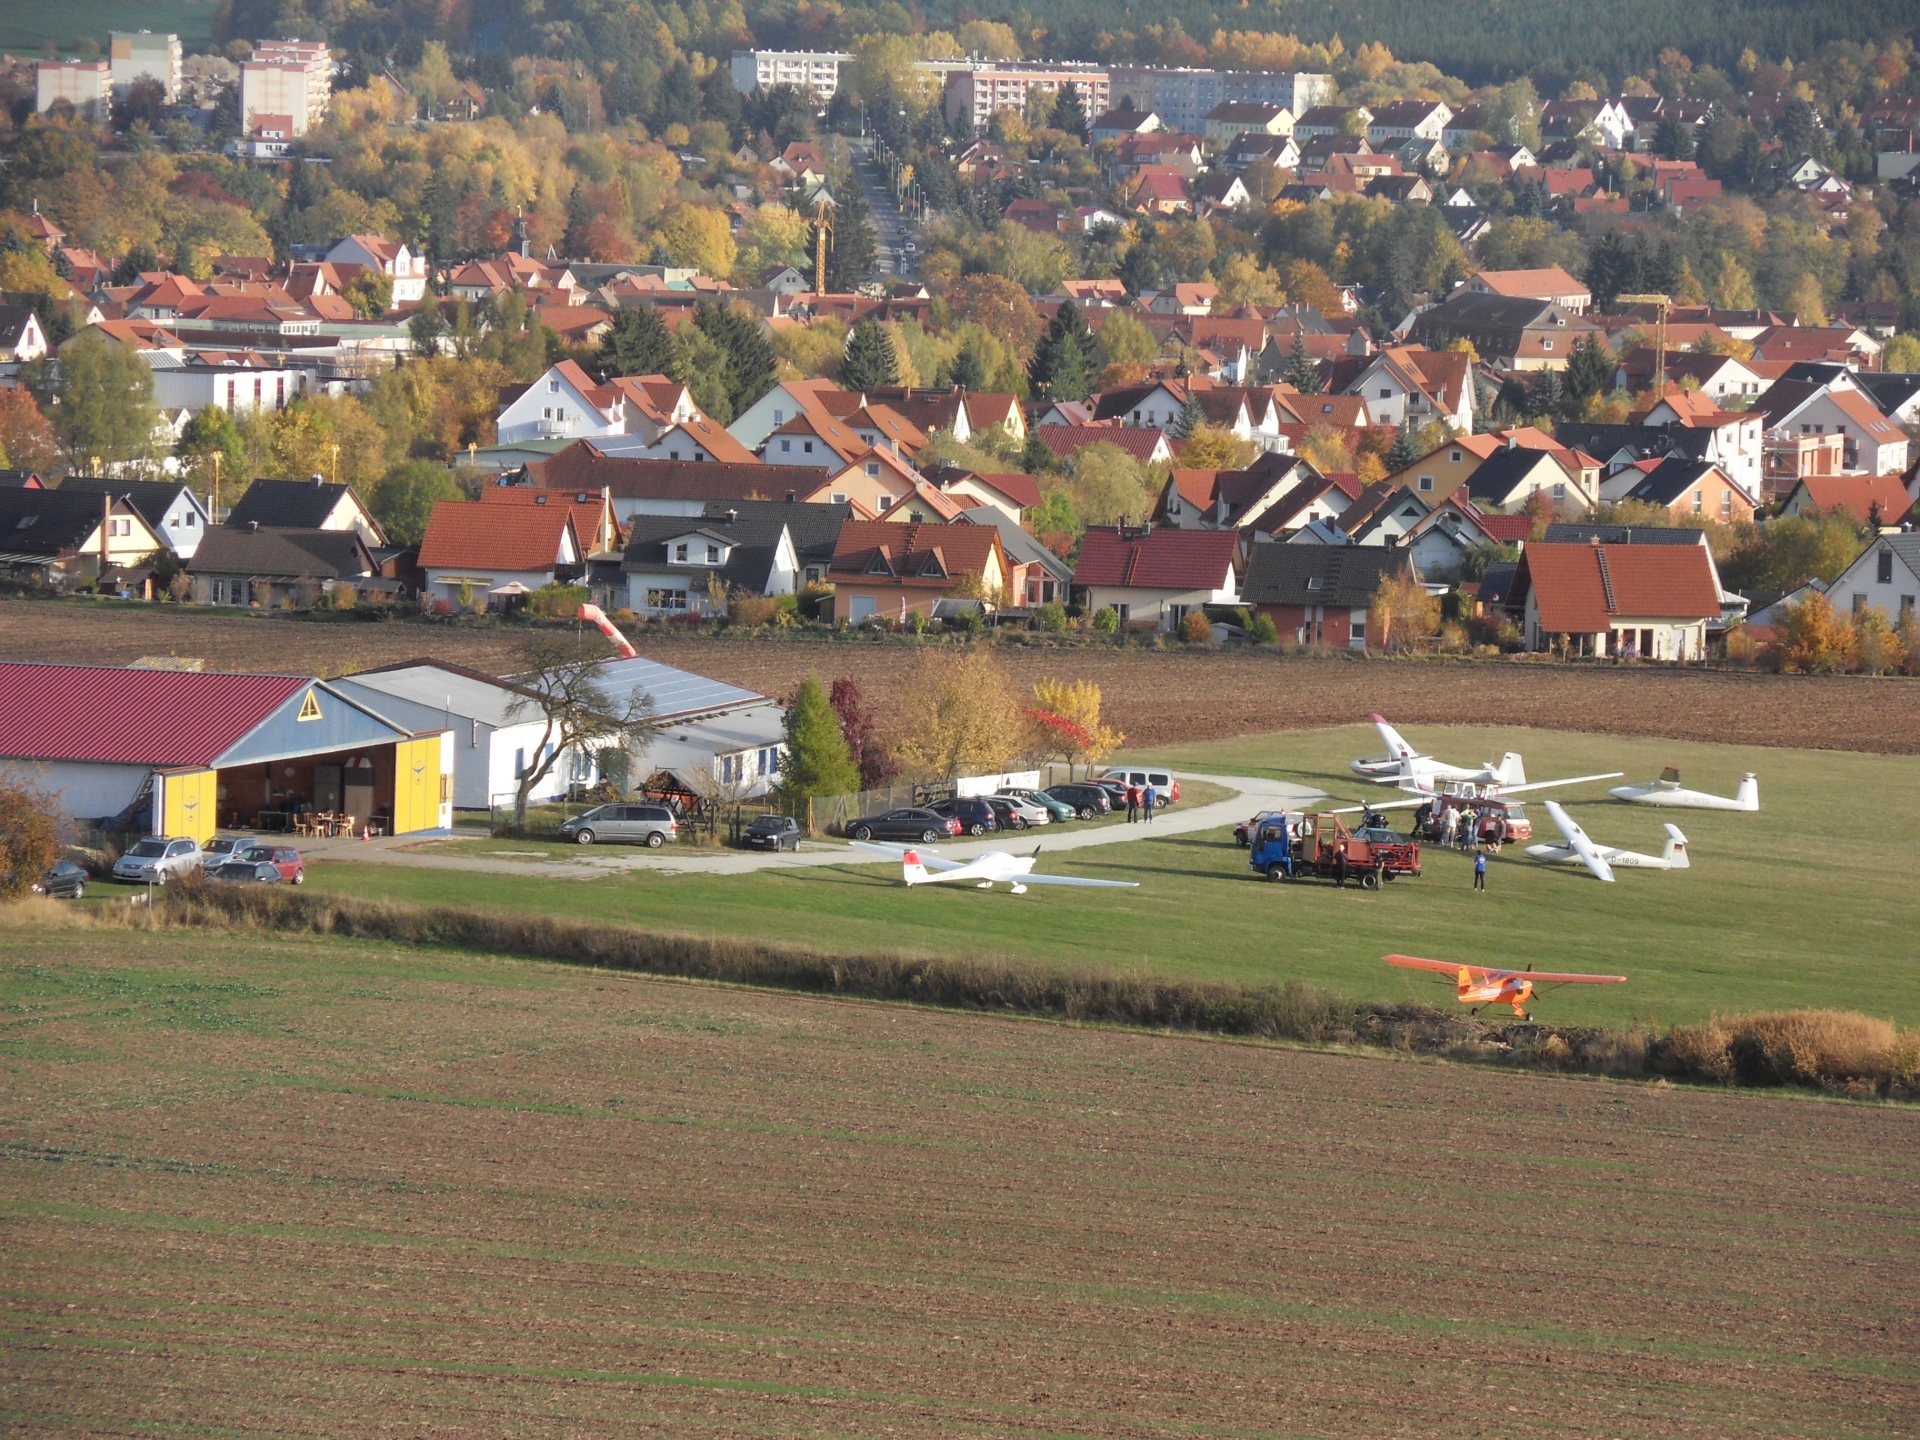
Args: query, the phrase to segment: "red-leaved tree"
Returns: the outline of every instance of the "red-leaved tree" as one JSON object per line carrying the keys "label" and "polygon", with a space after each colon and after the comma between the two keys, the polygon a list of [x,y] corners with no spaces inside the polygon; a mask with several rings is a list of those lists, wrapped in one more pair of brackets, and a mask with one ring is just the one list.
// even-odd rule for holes
{"label": "red-leaved tree", "polygon": [[860,785],[863,790],[874,790],[886,785],[899,773],[899,766],[885,745],[873,717],[866,707],[858,683],[851,678],[842,676],[832,683],[828,701],[838,717],[860,777]]}

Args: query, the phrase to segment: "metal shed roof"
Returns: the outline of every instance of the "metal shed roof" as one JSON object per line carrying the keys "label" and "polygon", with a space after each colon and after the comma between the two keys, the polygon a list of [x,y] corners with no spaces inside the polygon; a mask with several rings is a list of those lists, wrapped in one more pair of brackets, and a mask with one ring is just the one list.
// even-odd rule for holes
{"label": "metal shed roof", "polygon": [[641,657],[633,659],[612,659],[603,663],[596,678],[601,688],[617,703],[636,691],[651,697],[656,719],[714,713],[764,701],[768,698],[755,692]]}
{"label": "metal shed roof", "polygon": [[81,761],[143,765],[206,765],[225,752],[314,680],[295,676],[210,673],[0,661],[0,756],[16,759]]}

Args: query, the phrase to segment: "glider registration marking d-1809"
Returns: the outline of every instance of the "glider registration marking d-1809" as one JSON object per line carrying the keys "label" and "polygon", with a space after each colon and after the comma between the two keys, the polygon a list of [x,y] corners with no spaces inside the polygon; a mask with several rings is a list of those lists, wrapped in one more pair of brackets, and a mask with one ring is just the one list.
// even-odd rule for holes
{"label": "glider registration marking d-1809", "polygon": [[1015,895],[1025,894],[1028,886],[1036,884],[1098,888],[1138,888],[1138,882],[1033,874],[1041,850],[1038,845],[1031,856],[1018,856],[994,850],[969,861],[949,860],[926,846],[910,847],[855,841],[853,847],[902,860],[902,882],[909,887],[932,883],[971,883],[980,889],[991,889],[995,883],[1007,883]]}
{"label": "glider registration marking d-1809", "polygon": [[1520,1020],[1531,1019],[1524,1003],[1535,996],[1540,985],[1625,983],[1626,976],[1534,971],[1530,968],[1515,970],[1465,964],[1398,954],[1388,954],[1381,958],[1390,965],[1455,977],[1457,1000],[1474,1008],[1470,1012],[1477,1015],[1481,1007],[1492,1004],[1508,1004]]}

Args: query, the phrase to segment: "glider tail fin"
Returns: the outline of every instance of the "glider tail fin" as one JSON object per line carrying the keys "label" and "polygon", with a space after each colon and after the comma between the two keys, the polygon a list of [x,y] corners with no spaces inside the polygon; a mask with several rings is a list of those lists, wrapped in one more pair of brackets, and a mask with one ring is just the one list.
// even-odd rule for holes
{"label": "glider tail fin", "polygon": [[1670,869],[1683,869],[1690,868],[1687,839],[1677,826],[1668,823],[1665,827],[1668,838],[1662,852],[1662,857]]}
{"label": "glider tail fin", "polygon": [[1495,771],[1501,785],[1511,787],[1526,784],[1526,778],[1522,756],[1517,752],[1506,752]]}
{"label": "glider tail fin", "polygon": [[903,882],[910,887],[928,880],[928,872],[915,851],[910,849],[902,856]]}
{"label": "glider tail fin", "polygon": [[1401,736],[1397,730],[1380,715],[1376,713],[1371,717],[1384,744],[1389,758],[1395,760],[1404,760],[1410,758],[1421,758],[1419,753]]}
{"label": "glider tail fin", "polygon": [[1755,773],[1749,772],[1742,776],[1736,794],[1736,803],[1741,809],[1749,811],[1758,811],[1759,803],[1757,777]]}

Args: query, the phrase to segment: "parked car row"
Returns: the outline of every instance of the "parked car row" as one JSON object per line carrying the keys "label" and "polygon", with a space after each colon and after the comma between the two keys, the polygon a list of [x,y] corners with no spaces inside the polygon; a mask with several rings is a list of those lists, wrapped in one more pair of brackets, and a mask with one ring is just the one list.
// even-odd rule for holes
{"label": "parked car row", "polygon": [[[213,837],[205,847],[189,838],[151,836],[138,841],[116,860],[110,872],[113,879],[129,883],[162,885],[201,872],[214,879],[258,883],[304,884],[304,859],[296,848],[239,837]],[[84,892],[83,881],[72,898]],[[51,889],[47,893],[65,894]]]}
{"label": "parked car row", "polygon": [[847,835],[856,840],[900,840],[930,843],[960,835],[977,836],[1075,820],[1092,820],[1125,807],[1129,784],[1143,784],[1151,777],[1168,804],[1179,798],[1178,782],[1163,772],[1128,772],[1054,785],[1046,789],[1009,788],[995,794],[976,797],[952,797],[928,805],[904,807],[860,818],[848,824]]}

